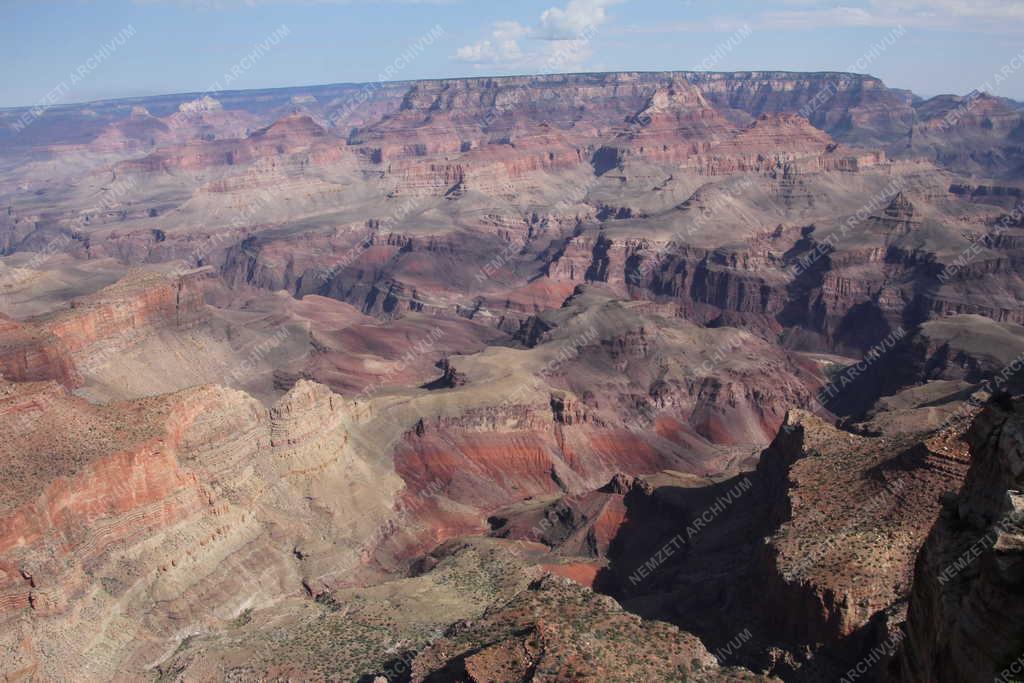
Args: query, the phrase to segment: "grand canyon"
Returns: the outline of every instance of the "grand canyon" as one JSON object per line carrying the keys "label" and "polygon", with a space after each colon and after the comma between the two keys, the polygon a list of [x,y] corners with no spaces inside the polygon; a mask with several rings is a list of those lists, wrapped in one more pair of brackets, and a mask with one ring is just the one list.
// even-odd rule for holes
{"label": "grand canyon", "polygon": [[923,98],[867,75],[841,72],[672,71],[553,74],[331,85],[139,97],[54,106],[26,127],[24,109],[0,109],[0,670],[3,681],[842,681],[909,683],[1016,680],[1024,650],[1024,317],[1024,104],[984,92]]}

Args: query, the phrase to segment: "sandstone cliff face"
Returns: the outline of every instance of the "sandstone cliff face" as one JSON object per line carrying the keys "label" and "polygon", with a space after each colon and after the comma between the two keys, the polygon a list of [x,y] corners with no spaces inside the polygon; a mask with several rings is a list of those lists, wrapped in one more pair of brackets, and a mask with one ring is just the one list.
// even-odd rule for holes
{"label": "sandstone cliff face", "polygon": [[0,375],[11,381],[30,381],[55,380],[68,387],[73,387],[81,383],[81,379],[75,367],[69,350],[61,339],[29,324],[19,323],[0,315]]}
{"label": "sandstone cliff face", "polygon": [[577,422],[560,409],[539,410],[531,406],[507,405],[466,411],[456,419],[440,419],[424,421],[408,434],[395,453],[395,468],[414,492],[424,490],[433,482],[442,482],[445,496],[456,502],[486,511],[528,496],[551,494],[595,488],[625,466],[637,471],[652,472],[677,462],[677,457],[670,449],[660,449],[642,435],[583,419]]}
{"label": "sandstone cliff face", "polygon": [[916,120],[909,139],[909,148],[915,153],[930,157],[948,168],[964,173],[976,173],[983,170],[988,177],[1009,179],[1019,177],[1020,164],[1024,154],[1016,134],[1024,120],[1024,116],[1012,101],[975,91],[965,97],[942,95],[925,100],[915,107]]}
{"label": "sandstone cliff face", "polygon": [[891,681],[930,682],[1013,680],[1021,675],[1024,638],[1024,608],[1019,597],[1024,578],[1024,504],[1020,492],[1024,483],[1024,402],[1003,396],[988,404],[978,416],[967,435],[971,448],[971,467],[960,493],[944,499],[944,508],[917,558],[906,628],[907,635],[897,659],[889,669]]}
{"label": "sandstone cliff face", "polygon": [[[120,405],[97,407],[53,389],[39,389],[33,384],[5,385],[4,431],[19,437],[4,444],[5,492],[0,507],[0,612],[5,650],[16,654],[3,660],[7,676],[107,678],[132,672],[133,677],[169,653],[181,639],[229,620],[245,608],[272,604],[283,595],[316,594],[362,564],[372,548],[360,545],[387,516],[400,481],[360,455],[349,441],[356,428],[344,401],[322,386],[300,381],[270,412],[244,393],[210,386]],[[25,425],[20,408],[30,401],[35,407],[34,419]],[[41,451],[51,454],[45,466],[32,455]],[[374,486],[354,486],[355,480],[376,478]]]}
{"label": "sandstone cliff face", "polygon": [[898,613],[910,589],[914,554],[939,510],[938,496],[956,488],[966,475],[967,456],[955,425],[916,445],[912,439],[862,438],[837,430],[809,415],[791,414],[775,443],[763,454],[758,473],[774,500],[768,517],[779,525],[761,551],[757,572],[764,576],[765,609],[781,616],[780,633],[793,642],[817,643],[854,652],[895,628]]}
{"label": "sandstone cliff face", "polygon": [[210,273],[206,271],[194,271],[176,277],[136,270],[117,282],[93,294],[70,301],[66,308],[20,322],[0,316],[0,373],[9,380],[18,381],[56,380],[70,389],[82,385],[82,372],[114,361],[118,353],[160,329],[186,330],[207,320],[203,291]]}
{"label": "sandstone cliff face", "polygon": [[[792,411],[754,471],[712,483],[675,472],[644,477],[644,482],[620,478],[598,492],[564,497],[556,502],[521,503],[498,511],[492,519],[493,535],[544,542],[552,548],[545,567],[615,596],[624,605],[642,615],[671,622],[697,635],[724,660],[795,681],[837,680],[873,648],[894,651],[912,582],[914,557],[940,510],[939,496],[961,485],[969,463],[959,424],[924,436],[866,438],[842,431],[803,411]],[[736,633],[746,627],[739,647],[735,644]],[[882,669],[873,658],[872,677]]]}
{"label": "sandstone cliff face", "polygon": [[[712,102],[733,107],[755,116],[767,112],[801,113],[818,127],[833,133],[866,140],[904,135],[913,120],[912,97],[908,91],[887,88],[879,79],[868,76],[825,72],[801,74],[782,72],[754,71],[750,72],[693,74],[690,78]],[[859,129],[873,132],[866,136]]]}
{"label": "sandstone cliff face", "polygon": [[141,334],[163,326],[185,329],[198,324],[205,319],[203,295],[204,280],[211,274],[207,271],[194,271],[175,277],[138,270],[129,273],[124,279],[94,294],[71,301],[67,309],[33,321],[61,340],[72,354],[87,355],[91,348],[100,343]]}

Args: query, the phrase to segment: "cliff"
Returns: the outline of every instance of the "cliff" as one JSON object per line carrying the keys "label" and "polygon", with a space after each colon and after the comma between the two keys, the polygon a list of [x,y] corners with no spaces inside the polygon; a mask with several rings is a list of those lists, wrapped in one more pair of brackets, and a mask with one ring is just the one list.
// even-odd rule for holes
{"label": "cliff", "polygon": [[966,436],[971,446],[971,466],[960,493],[943,498],[943,510],[917,557],[904,643],[889,671],[891,681],[950,683],[954,681],[974,682],[1017,679],[1021,673],[1024,641],[1024,605],[1019,598],[1024,579],[1024,501],[1019,493],[1024,485],[1024,400],[1008,398],[1005,394],[989,403],[977,418]]}
{"label": "cliff", "polygon": [[[6,438],[0,460],[5,486],[0,504],[0,618],[6,675],[111,677],[131,671],[137,675],[188,636],[234,618],[244,608],[271,604],[285,595],[317,594],[361,565],[371,548],[362,546],[387,515],[400,482],[352,447],[353,420],[343,400],[318,384],[300,382],[269,411],[241,392],[210,386],[108,406],[94,406],[51,385],[5,384],[1,417]],[[354,486],[356,478],[373,477],[373,487]]]}
{"label": "cliff", "polygon": [[81,378],[76,369],[69,350],[60,338],[30,324],[23,324],[0,315],[0,375],[11,381],[32,381],[55,380],[67,387],[75,387],[81,383]]}
{"label": "cliff", "polygon": [[56,380],[70,389],[82,385],[82,372],[88,372],[90,368],[112,362],[119,352],[162,329],[186,330],[206,322],[209,318],[204,302],[204,292],[210,273],[202,270],[175,275],[139,270],[132,271],[119,281],[92,294],[74,299],[56,311],[19,322],[0,316],[0,374],[12,381]]}

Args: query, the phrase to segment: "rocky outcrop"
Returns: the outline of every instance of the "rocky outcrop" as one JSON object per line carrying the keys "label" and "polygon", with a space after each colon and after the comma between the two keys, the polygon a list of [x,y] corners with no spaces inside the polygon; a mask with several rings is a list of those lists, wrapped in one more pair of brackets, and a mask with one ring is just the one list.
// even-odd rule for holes
{"label": "rocky outcrop", "polygon": [[902,236],[921,228],[922,222],[919,218],[915,218],[915,208],[913,204],[903,193],[899,192],[893,198],[881,214],[870,217],[871,221],[878,225],[878,229],[885,231],[891,237]]}
{"label": "rocky outcrop", "polygon": [[200,269],[179,275],[167,275],[139,270],[132,272],[120,281],[91,295],[70,301],[69,308],[31,321],[45,329],[63,342],[72,354],[87,354],[91,348],[98,344],[143,333],[164,326],[185,329],[199,324],[206,319],[203,296],[204,283],[211,274],[209,270]]}
{"label": "rocky outcrop", "polygon": [[421,386],[430,390],[449,389],[465,384],[466,379],[450,362],[448,358],[444,358],[438,362],[437,367],[443,371],[441,376]]}
{"label": "rocky outcrop", "polygon": [[928,157],[957,172],[967,174],[979,173],[991,178],[1017,179],[1024,154],[1018,138],[1024,115],[1014,102],[979,91],[975,91],[965,96],[941,95],[922,101],[915,106],[916,121],[909,138],[909,148],[913,153]]}
{"label": "rocky outcrop", "polygon": [[[775,674],[792,681],[837,680],[874,648],[891,655],[900,639],[898,635],[912,581],[914,557],[940,510],[939,496],[957,488],[964,479],[969,461],[956,424],[921,437],[911,434],[878,438],[861,437],[838,429],[803,411],[792,411],[770,447],[762,453],[756,470],[713,483],[677,473],[647,476],[644,483],[619,477],[599,491],[560,498],[556,503],[521,503],[495,513],[492,535],[540,541],[552,547],[551,569],[616,597],[622,605],[644,616],[669,621],[701,637],[724,661]],[[883,657],[871,658],[872,677],[878,675]],[[737,624],[742,624],[744,637],[736,641]]]}
{"label": "rocky outcrop", "polygon": [[971,446],[971,466],[962,490],[943,499],[943,510],[917,558],[906,626],[906,638],[888,673],[891,681],[950,683],[954,681],[974,682],[1017,679],[1024,668],[1022,646],[1024,642],[1024,605],[1019,598],[1024,579],[1024,475],[1024,401],[1003,395],[990,402],[977,418],[966,436]]}
{"label": "rocky outcrop", "polygon": [[395,452],[395,468],[414,491],[424,490],[433,482],[441,482],[446,496],[457,502],[488,511],[526,496],[592,489],[627,464],[632,471],[649,472],[658,470],[679,458],[672,449],[662,449],[640,434],[598,423],[569,424],[560,404],[554,404],[546,412],[532,406],[508,405],[465,411],[459,418],[423,421],[408,434]]}
{"label": "rocky outcrop", "polygon": [[[6,435],[1,460],[5,485],[0,505],[0,639],[6,652],[18,653],[3,660],[5,674],[21,670],[43,677],[137,675],[176,646],[180,639],[232,619],[241,611],[346,580],[373,549],[362,545],[387,515],[400,482],[350,443],[357,428],[344,401],[320,385],[301,382],[268,412],[245,393],[209,386],[113,406],[94,406],[43,384],[5,384],[1,417]],[[373,476],[374,487],[354,486],[356,478]],[[45,464],[35,456],[42,451],[49,455]]]}
{"label": "rocky outcrop", "polygon": [[[766,541],[761,557],[767,611],[785,615],[779,626],[791,641],[861,647],[877,636],[881,624],[892,630],[896,623],[890,611],[898,609],[909,591],[914,554],[939,510],[938,496],[958,487],[966,473],[968,459],[953,427],[915,446],[912,441],[864,438],[838,431],[811,416],[791,414],[778,439],[762,456],[759,472],[766,490],[777,494],[768,516],[780,526]],[[842,460],[845,472],[835,468]]]}
{"label": "rocky outcrop", "polygon": [[162,329],[186,330],[206,322],[209,318],[204,301],[204,290],[211,274],[207,269],[173,275],[135,270],[117,282],[92,294],[70,301],[66,308],[19,322],[0,316],[0,373],[9,380],[18,381],[56,380],[70,389],[82,384],[82,372],[113,362],[117,354]]}
{"label": "rocky outcrop", "polygon": [[11,381],[33,381],[54,380],[70,388],[81,384],[81,378],[75,366],[68,348],[61,339],[44,330],[30,324],[19,323],[0,314],[0,375]]}
{"label": "rocky outcrop", "polygon": [[412,661],[412,680],[447,680],[490,681],[494,680],[553,681],[569,678],[589,682],[604,681],[611,670],[626,681],[633,678],[648,680],[731,681],[763,681],[770,680],[736,668],[721,668],[697,638],[665,623],[645,621],[624,611],[613,599],[595,595],[564,578],[547,576],[539,579],[501,608],[491,610],[478,621],[455,624]]}
{"label": "rocky outcrop", "polygon": [[496,511],[488,520],[492,536],[541,543],[550,548],[551,556],[546,557],[546,569],[567,576],[584,585],[592,586],[600,575],[600,569],[611,551],[613,543],[627,521],[627,499],[636,504],[636,497],[650,496],[651,485],[641,478],[619,473],[598,490],[561,497],[553,502],[527,500]]}

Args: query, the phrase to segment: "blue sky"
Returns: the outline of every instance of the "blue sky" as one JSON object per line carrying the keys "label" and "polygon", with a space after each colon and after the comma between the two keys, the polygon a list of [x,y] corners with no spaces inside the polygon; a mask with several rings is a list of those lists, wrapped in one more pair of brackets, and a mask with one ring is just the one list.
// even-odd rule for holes
{"label": "blue sky", "polygon": [[[922,95],[970,92],[1003,71],[994,93],[1024,101],[1024,0],[854,0],[844,3],[792,0],[758,2],[709,0],[0,0],[6,40],[0,42],[4,76],[0,83],[0,106],[35,105],[62,83],[56,104],[112,97],[205,90],[236,68],[231,89],[343,82],[557,71],[711,69],[859,70],[878,75],[890,86],[909,88]],[[262,43],[258,58],[236,67]],[[275,41],[266,41],[284,26],[287,34]],[[115,48],[96,55],[120,36]],[[399,59],[412,46],[412,59]]]}

